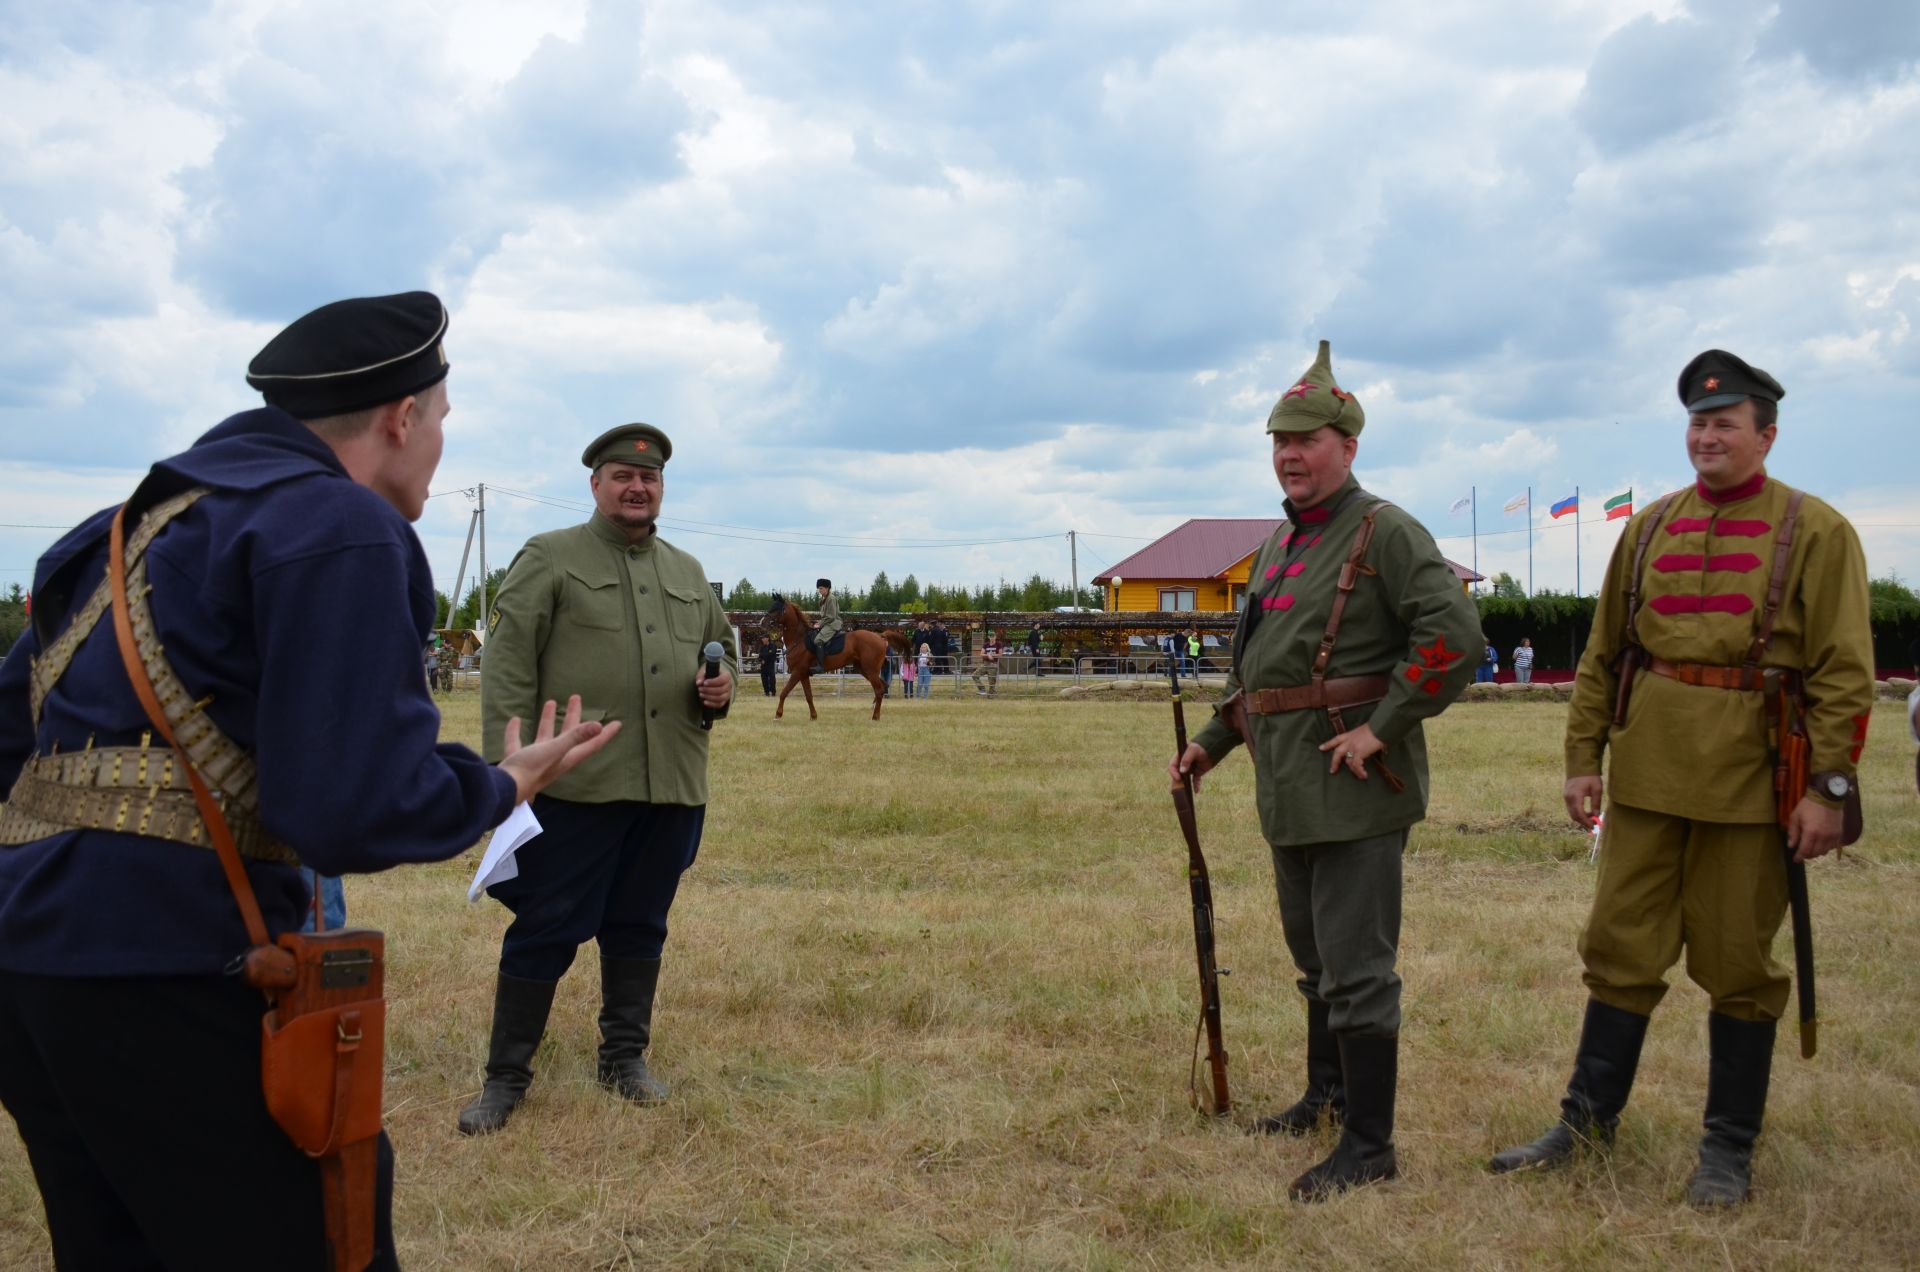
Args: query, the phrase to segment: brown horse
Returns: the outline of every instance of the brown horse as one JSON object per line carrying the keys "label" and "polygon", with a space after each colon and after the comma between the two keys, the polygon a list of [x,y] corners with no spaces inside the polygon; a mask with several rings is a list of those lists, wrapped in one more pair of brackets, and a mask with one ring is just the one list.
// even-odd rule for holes
{"label": "brown horse", "polygon": [[783,716],[785,699],[797,682],[802,687],[812,719],[818,719],[811,692],[810,678],[818,672],[832,672],[848,666],[858,671],[872,686],[874,697],[872,719],[878,719],[885,694],[885,684],[881,669],[887,658],[888,641],[878,633],[862,630],[847,630],[842,650],[826,659],[823,666],[816,667],[814,651],[806,639],[809,628],[805,615],[795,604],[775,594],[768,612],[781,629],[787,657],[789,677],[777,700],[776,719]]}

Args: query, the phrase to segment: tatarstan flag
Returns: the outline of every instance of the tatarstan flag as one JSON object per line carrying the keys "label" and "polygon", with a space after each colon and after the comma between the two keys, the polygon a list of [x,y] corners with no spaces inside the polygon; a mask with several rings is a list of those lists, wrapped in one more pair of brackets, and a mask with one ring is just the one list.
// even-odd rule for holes
{"label": "tatarstan flag", "polygon": [[1634,512],[1631,487],[1625,492],[1606,500],[1603,506],[1606,520],[1629,518]]}

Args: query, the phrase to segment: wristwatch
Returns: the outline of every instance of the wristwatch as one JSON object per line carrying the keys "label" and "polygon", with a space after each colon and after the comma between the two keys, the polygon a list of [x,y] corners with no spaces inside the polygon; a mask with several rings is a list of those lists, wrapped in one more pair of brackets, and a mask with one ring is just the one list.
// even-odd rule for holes
{"label": "wristwatch", "polygon": [[1841,771],[1823,771],[1812,775],[1809,782],[1809,789],[1824,796],[1837,800],[1844,800],[1854,789],[1854,780]]}

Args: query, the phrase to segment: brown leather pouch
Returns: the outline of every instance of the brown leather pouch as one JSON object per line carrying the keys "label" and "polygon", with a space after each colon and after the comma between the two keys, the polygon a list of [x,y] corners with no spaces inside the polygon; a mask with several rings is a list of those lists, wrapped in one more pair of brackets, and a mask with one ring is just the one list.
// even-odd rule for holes
{"label": "brown leather pouch", "polygon": [[384,1031],[383,967],[384,939],[379,932],[362,929],[341,929],[322,933],[285,933],[276,942],[295,956],[296,978],[292,988],[279,994],[262,1022],[262,1079],[269,1111],[294,1143],[311,1157],[325,1157],[343,1145],[375,1137],[380,1130]]}

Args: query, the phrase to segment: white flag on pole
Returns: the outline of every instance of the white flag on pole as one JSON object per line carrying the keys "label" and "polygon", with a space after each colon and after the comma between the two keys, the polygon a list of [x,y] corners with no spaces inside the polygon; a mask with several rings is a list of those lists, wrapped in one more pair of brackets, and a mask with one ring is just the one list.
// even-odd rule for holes
{"label": "white flag on pole", "polygon": [[1527,493],[1523,491],[1506,502],[1503,508],[1504,513],[1510,514],[1524,510],[1528,506],[1529,500]]}
{"label": "white flag on pole", "polygon": [[1454,502],[1450,508],[1450,515],[1456,515],[1468,511],[1472,502],[1470,498],[1466,497],[1462,497]]}

